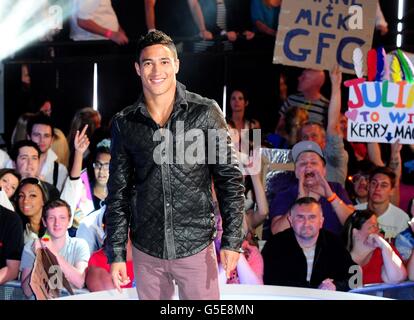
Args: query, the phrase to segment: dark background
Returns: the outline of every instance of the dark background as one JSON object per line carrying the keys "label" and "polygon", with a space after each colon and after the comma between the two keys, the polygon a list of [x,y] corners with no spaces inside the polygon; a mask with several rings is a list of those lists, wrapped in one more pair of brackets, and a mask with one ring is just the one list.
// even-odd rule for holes
{"label": "dark background", "polygon": [[[9,141],[17,119],[23,112],[36,111],[45,99],[51,99],[53,106],[52,116],[57,127],[68,133],[70,122],[76,110],[92,104],[93,64],[98,63],[98,80],[99,110],[102,115],[104,124],[108,124],[113,114],[136,101],[142,90],[134,68],[134,48],[136,39],[146,31],[143,1],[129,0],[113,0],[113,5],[118,15],[119,20],[131,41],[130,45],[120,48],[114,44],[103,41],[76,43],[68,40],[68,23],[52,43],[36,43],[18,52],[12,57],[4,61],[5,65],[5,141]],[[288,77],[289,94],[295,92],[300,69],[272,64],[272,52],[264,51],[259,48],[242,52],[215,52],[196,54],[189,52],[179,52],[180,66],[178,80],[186,85],[187,89],[216,100],[222,106],[223,89],[226,84],[228,99],[233,88],[240,88],[246,91],[250,101],[249,114],[261,122],[265,132],[272,132],[276,123],[279,104],[279,73],[282,69]],[[395,41],[397,29],[397,16],[398,0],[382,0],[381,4],[385,17],[389,24],[389,34],[382,38],[376,33],[374,43],[384,45],[387,51],[395,49]],[[410,30],[414,30],[414,1],[405,1],[404,41],[402,50],[414,52],[414,36]],[[32,81],[29,89],[21,85],[21,64],[28,64]],[[329,98],[329,80],[323,89],[323,93]],[[347,93],[342,94],[346,100]]]}

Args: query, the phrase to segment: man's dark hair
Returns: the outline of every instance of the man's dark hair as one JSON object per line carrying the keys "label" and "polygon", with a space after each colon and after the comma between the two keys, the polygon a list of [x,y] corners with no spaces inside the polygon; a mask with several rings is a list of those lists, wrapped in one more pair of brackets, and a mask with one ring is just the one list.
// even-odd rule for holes
{"label": "man's dark hair", "polygon": [[380,174],[381,174],[385,175],[389,177],[391,183],[391,187],[393,188],[395,187],[396,179],[396,175],[390,168],[386,167],[376,167],[370,174],[369,179],[371,182],[375,175]]}
{"label": "man's dark hair", "polygon": [[2,168],[4,169],[0,169],[0,178],[1,178],[7,174],[10,174],[16,177],[19,181],[19,183],[21,179],[21,175],[14,169],[8,168]]}
{"label": "man's dark hair", "polygon": [[50,126],[51,128],[52,137],[54,134],[54,126],[52,121],[51,118],[42,112],[38,112],[31,118],[29,120],[27,124],[27,133],[29,136],[33,133],[32,132],[34,125],[38,124]]}
{"label": "man's dark hair", "polygon": [[365,222],[369,220],[375,213],[368,209],[364,210],[358,210],[354,211],[352,215],[348,216],[347,220],[345,221],[341,236],[345,246],[349,252],[353,249],[353,229],[361,230],[361,229]]}
{"label": "man's dark hair", "polygon": [[48,215],[48,212],[49,210],[57,208],[62,207],[66,208],[68,212],[69,218],[71,218],[72,212],[71,214],[71,209],[68,203],[65,201],[61,199],[55,199],[57,200],[52,200],[46,203],[43,208],[42,214],[42,218],[46,220]]}
{"label": "man's dark hair", "polygon": [[15,202],[18,203],[19,194],[23,186],[28,185],[26,184],[36,185],[38,186],[42,194],[42,198],[44,203],[46,203],[49,201],[50,197],[48,189],[45,183],[39,179],[34,177],[29,177],[21,180],[17,189],[16,190],[14,197],[15,197]]}
{"label": "man's dark hair", "polygon": [[10,158],[15,162],[16,162],[21,148],[24,147],[32,147],[37,150],[38,156],[39,158],[41,154],[41,151],[38,145],[34,142],[30,140],[22,140],[17,142],[13,145],[13,146],[10,153]]}
{"label": "man's dark hair", "polygon": [[176,47],[172,39],[167,35],[161,31],[157,30],[156,30],[149,32],[140,38],[137,45],[136,59],[136,63],[140,64],[140,56],[143,49],[150,46],[159,44],[167,46],[170,50],[172,50],[176,59],[178,58]]}
{"label": "man's dark hair", "polygon": [[320,203],[314,198],[312,197],[303,197],[296,199],[296,200],[291,207],[290,212],[292,212],[294,208],[298,206],[305,205],[315,204],[319,207],[321,207]]}

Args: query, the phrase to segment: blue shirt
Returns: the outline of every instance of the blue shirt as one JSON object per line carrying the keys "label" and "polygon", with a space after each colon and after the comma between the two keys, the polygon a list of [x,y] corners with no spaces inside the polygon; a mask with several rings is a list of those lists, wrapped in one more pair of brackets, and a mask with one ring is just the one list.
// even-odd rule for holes
{"label": "blue shirt", "polygon": [[278,7],[269,7],[264,4],[262,0],[251,0],[251,15],[254,28],[254,31],[258,31],[255,25],[256,21],[260,21],[272,29],[277,30],[280,10],[280,6]]}

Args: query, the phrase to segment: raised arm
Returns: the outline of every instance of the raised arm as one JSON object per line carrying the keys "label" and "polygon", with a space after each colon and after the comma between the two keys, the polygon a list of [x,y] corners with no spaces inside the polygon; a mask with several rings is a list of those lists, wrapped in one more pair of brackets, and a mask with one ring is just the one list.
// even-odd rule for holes
{"label": "raised arm", "polygon": [[[250,175],[252,181],[254,193],[255,201],[257,205],[257,210],[248,210],[246,217],[248,221],[249,228],[253,229],[262,224],[267,217],[269,213],[269,207],[260,173],[255,174],[254,172],[250,172],[252,168],[248,167],[245,167],[246,172]],[[260,162],[260,149],[253,151],[258,155],[253,158]]]}
{"label": "raised arm", "polygon": [[75,178],[80,177],[81,171],[82,170],[83,156],[86,150],[88,149],[90,142],[86,134],[86,131],[89,125],[85,125],[81,132],[77,131],[74,140],[74,145],[75,153],[70,175],[71,178]]}
{"label": "raised arm", "polygon": [[381,276],[384,283],[388,283],[395,284],[404,281],[407,277],[407,272],[402,261],[394,251],[390,244],[383,238],[376,234],[371,234],[367,240],[372,242],[381,249],[382,256],[383,260],[383,266],[381,272]]}
{"label": "raised arm", "polygon": [[149,31],[155,29],[156,29],[156,25],[155,8],[156,0],[144,0],[145,11],[145,15],[147,30]]}
{"label": "raised arm", "polygon": [[81,132],[77,131],[74,140],[74,147],[75,151],[74,158],[69,178],[65,182],[61,195],[61,199],[65,200],[69,205],[71,209],[71,216],[69,225],[72,226],[77,206],[81,198],[85,191],[85,187],[80,177],[81,173],[83,160],[83,156],[84,152],[88,149],[90,143],[88,138],[86,132],[88,125],[85,125]]}
{"label": "raised arm", "polygon": [[341,133],[339,126],[340,115],[341,105],[341,90],[342,74],[340,70],[338,65],[335,65],[330,72],[331,86],[332,87],[331,92],[331,96],[328,111],[328,115],[327,134],[332,135],[340,135]]}

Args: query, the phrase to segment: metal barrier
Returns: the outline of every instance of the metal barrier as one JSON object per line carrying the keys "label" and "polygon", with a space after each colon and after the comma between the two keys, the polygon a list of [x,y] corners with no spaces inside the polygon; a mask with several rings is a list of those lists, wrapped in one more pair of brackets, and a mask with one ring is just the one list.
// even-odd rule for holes
{"label": "metal barrier", "polygon": [[384,283],[371,285],[367,285],[361,288],[354,289],[348,292],[377,296],[394,299],[403,300],[414,300],[414,281],[406,281],[398,284],[386,284]]}
{"label": "metal barrier", "polygon": [[[0,301],[3,300],[34,300],[34,297],[29,299],[25,295],[22,288],[21,287],[21,283],[22,282],[14,280],[16,281],[11,281],[4,284],[5,285],[0,285]],[[90,291],[86,289],[75,289],[73,290],[75,295],[80,294],[90,293]],[[61,295],[62,297],[71,295],[64,289],[61,290]]]}

